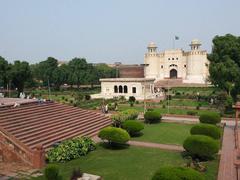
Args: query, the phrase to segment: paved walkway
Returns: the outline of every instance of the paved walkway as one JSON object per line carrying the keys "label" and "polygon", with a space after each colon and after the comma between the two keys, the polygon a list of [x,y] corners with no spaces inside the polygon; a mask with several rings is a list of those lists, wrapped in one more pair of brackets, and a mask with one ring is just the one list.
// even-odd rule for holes
{"label": "paved walkway", "polygon": [[[184,123],[198,123],[199,121],[198,117],[194,117],[196,118],[192,117],[191,118],[185,117],[178,116],[180,117],[174,116],[163,116],[162,119],[163,122],[169,122]],[[235,121],[233,120],[231,120],[223,118],[221,122],[223,123],[227,123],[225,124],[229,126],[233,126],[235,125]]]}
{"label": "paved walkway", "polygon": [[144,147],[156,148],[166,150],[174,151],[178,151],[180,152],[184,151],[184,148],[182,146],[178,145],[163,144],[155,143],[148,142],[136,141],[129,141],[128,144],[130,145]]}
{"label": "paved walkway", "polygon": [[[143,147],[156,148],[164,150],[176,151],[180,152],[184,151],[184,148],[182,146],[178,145],[163,144],[155,143],[148,142],[136,141],[128,141],[128,143],[129,145]],[[102,140],[96,136],[92,139],[97,143],[102,142]]]}
{"label": "paved walkway", "polygon": [[224,132],[222,146],[220,162],[219,167],[218,176],[218,180],[237,180],[237,172],[234,163],[235,156],[234,151],[235,146],[234,137],[234,127],[230,126],[226,126],[224,129]]}

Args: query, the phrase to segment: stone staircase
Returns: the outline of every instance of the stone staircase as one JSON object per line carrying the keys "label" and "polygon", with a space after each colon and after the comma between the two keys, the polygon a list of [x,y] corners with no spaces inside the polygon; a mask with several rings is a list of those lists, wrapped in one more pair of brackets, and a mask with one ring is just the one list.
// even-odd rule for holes
{"label": "stone staircase", "polygon": [[183,80],[181,79],[163,79],[165,80],[160,80],[156,82],[155,82],[154,86],[157,87],[177,87],[182,86],[183,82]]}
{"label": "stone staircase", "polygon": [[53,102],[49,102],[39,103],[36,102],[15,108],[0,108],[0,126],[10,134],[31,149],[35,149],[40,143],[46,151],[49,148],[55,143],[78,136],[87,136],[92,137],[96,135],[99,131],[101,129],[111,124],[111,119],[102,114],[91,111],[85,110],[79,108]]}
{"label": "stone staircase", "polygon": [[187,83],[183,83],[183,79],[182,78],[178,78],[176,79],[168,79],[160,80],[154,83],[155,88],[156,87],[162,88],[162,87],[166,88],[170,87],[168,88],[175,87],[208,87],[208,84],[199,84]]}

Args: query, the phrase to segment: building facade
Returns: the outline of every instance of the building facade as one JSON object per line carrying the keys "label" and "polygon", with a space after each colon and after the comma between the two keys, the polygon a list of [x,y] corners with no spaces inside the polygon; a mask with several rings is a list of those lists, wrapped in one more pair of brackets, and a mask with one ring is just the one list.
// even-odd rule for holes
{"label": "building facade", "polygon": [[134,96],[137,100],[152,99],[158,98],[162,97],[162,92],[158,91],[154,88],[154,78],[107,78],[105,79],[100,79],[101,85],[101,92],[102,93],[98,94],[91,95],[92,98],[100,98],[111,99],[115,97],[124,96],[127,100],[130,96]]}
{"label": "building facade", "polygon": [[154,43],[150,43],[147,48],[148,52],[145,54],[144,63],[148,65],[145,70],[145,78],[155,78],[157,81],[165,79],[182,79],[183,83],[206,84],[209,73],[208,69],[209,65],[209,62],[207,58],[207,51],[200,49],[201,44],[199,40],[194,39],[190,44],[191,50],[186,52],[181,49],[170,50],[166,50],[162,52],[157,52],[157,47]]}

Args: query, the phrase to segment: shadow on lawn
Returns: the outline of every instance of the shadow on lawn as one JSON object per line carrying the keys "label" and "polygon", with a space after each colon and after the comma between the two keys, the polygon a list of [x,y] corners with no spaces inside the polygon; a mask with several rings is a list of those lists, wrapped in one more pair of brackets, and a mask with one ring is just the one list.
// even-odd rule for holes
{"label": "shadow on lawn", "polygon": [[100,142],[99,145],[100,146],[107,149],[116,150],[121,150],[128,149],[130,145],[128,144],[124,144],[114,143]]}
{"label": "shadow on lawn", "polygon": [[137,133],[131,134],[131,137],[138,137],[143,136],[143,132],[139,132]]}

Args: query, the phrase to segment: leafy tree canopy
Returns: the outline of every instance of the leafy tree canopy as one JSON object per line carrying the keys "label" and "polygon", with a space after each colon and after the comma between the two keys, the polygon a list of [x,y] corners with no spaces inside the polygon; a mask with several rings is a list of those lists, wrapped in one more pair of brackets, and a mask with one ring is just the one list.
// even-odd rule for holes
{"label": "leafy tree canopy", "polygon": [[210,79],[212,83],[225,91],[235,99],[238,91],[239,93],[240,87],[240,37],[235,36],[230,34],[228,34],[224,36],[216,36],[213,40],[213,44],[212,53],[207,57],[210,61],[210,65],[209,69],[210,75]]}
{"label": "leafy tree canopy", "polygon": [[29,62],[21,61],[15,61],[13,65],[11,66],[11,70],[12,84],[18,89],[18,93],[23,92],[25,85],[26,82],[31,79],[32,76],[29,64],[27,63]]}

